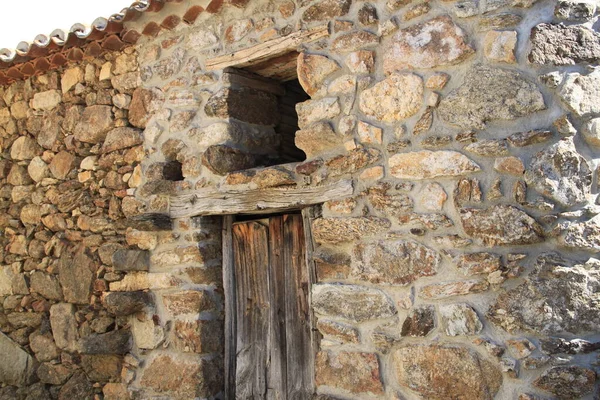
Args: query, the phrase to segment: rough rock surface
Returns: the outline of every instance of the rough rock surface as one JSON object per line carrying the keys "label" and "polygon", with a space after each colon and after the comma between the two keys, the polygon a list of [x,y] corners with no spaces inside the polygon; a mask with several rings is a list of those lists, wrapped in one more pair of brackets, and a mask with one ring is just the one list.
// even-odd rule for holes
{"label": "rough rock surface", "polygon": [[591,189],[592,175],[588,163],[577,151],[571,138],[566,138],[535,154],[525,173],[525,180],[529,186],[546,196],[565,206],[572,206],[584,202]]}
{"label": "rough rock surface", "polygon": [[422,276],[430,276],[435,275],[442,259],[437,252],[417,242],[411,241],[400,240],[392,242],[380,242],[357,246],[355,249],[357,274],[362,279],[373,283],[403,285],[407,285]]}
{"label": "rough rock surface", "polygon": [[357,322],[390,317],[396,314],[396,310],[391,300],[381,290],[354,285],[317,284],[313,286],[313,307],[316,312],[328,316],[335,316]]}
{"label": "rough rock surface", "polygon": [[479,333],[483,329],[483,325],[474,309],[470,306],[464,303],[459,303],[455,304],[440,305],[440,311],[442,326],[447,335],[451,336],[466,335],[474,335]]}
{"label": "rough rock surface", "polygon": [[12,385],[21,386],[29,384],[34,380],[35,367],[33,358],[16,343],[3,333],[0,333],[0,354],[2,354],[2,363],[0,363],[0,382],[6,383]]}
{"label": "rough rock surface", "polygon": [[390,221],[384,218],[370,217],[350,217],[346,218],[319,218],[313,222],[313,233],[315,241],[319,243],[336,243],[350,241],[367,236],[373,236],[391,226]]}
{"label": "rough rock surface", "polygon": [[502,384],[502,374],[497,366],[484,359],[477,353],[466,348],[437,345],[426,345],[418,346],[403,347],[393,352],[393,363],[396,378],[401,385],[410,389],[427,399],[441,399],[456,398],[492,400]]}
{"label": "rough rock surface", "polygon": [[384,49],[384,70],[387,74],[397,70],[420,68],[432,68],[447,65],[454,65],[462,62],[474,54],[474,50],[468,43],[468,39],[464,31],[454,23],[448,15],[437,17],[399,31],[393,35],[388,47]]}
{"label": "rough rock surface", "polygon": [[402,179],[427,179],[446,176],[459,176],[479,171],[480,167],[473,161],[464,155],[454,151],[435,151],[423,150],[421,151],[396,154],[389,158],[390,171],[393,176]]}
{"label": "rough rock surface", "polygon": [[335,62],[324,56],[304,53],[301,53],[298,58],[297,70],[298,72],[298,80],[307,94],[312,96],[320,89],[323,82],[327,76],[340,69],[339,65]]}
{"label": "rough rock surface", "polygon": [[532,29],[530,42],[532,47],[529,54],[529,61],[536,64],[573,65],[579,63],[597,63],[600,59],[600,33],[594,31],[584,26],[567,26],[560,24],[548,24],[544,23],[536,26]]}
{"label": "rough rock surface", "polygon": [[405,119],[417,113],[423,103],[423,96],[424,88],[423,81],[418,75],[407,73],[394,73],[387,78],[379,82],[372,87],[363,91],[360,97],[359,106],[362,112],[371,117],[384,122],[393,122]]}
{"label": "rough rock surface", "polygon": [[600,113],[600,70],[596,70],[586,75],[582,75],[578,73],[570,73],[564,78],[563,83],[559,91],[559,94],[563,101],[569,109],[579,116],[582,116],[594,113]]}
{"label": "rough rock surface", "polygon": [[541,226],[530,216],[516,207],[503,205],[495,205],[484,209],[464,208],[460,209],[460,218],[466,234],[474,238],[482,244],[490,247],[500,245],[516,245],[537,243],[543,241],[543,234]]}
{"label": "rough rock surface", "polygon": [[88,143],[98,143],[104,140],[109,130],[114,127],[113,115],[110,106],[98,105],[86,107],[79,122],[75,127],[74,131],[74,135],[77,140]]}
{"label": "rough rock surface", "polygon": [[598,215],[593,218],[586,221],[569,221],[562,224],[562,230],[558,239],[560,244],[568,248],[596,252],[600,251],[600,215]]}
{"label": "rough rock surface", "polygon": [[546,108],[543,97],[537,86],[526,78],[520,73],[515,71],[483,65],[476,65],[469,70],[462,85],[453,91],[441,101],[438,111],[442,119],[450,123],[465,128],[483,129],[488,122],[499,120],[511,120],[528,115]]}
{"label": "rough rock surface", "polygon": [[533,382],[534,386],[551,393],[561,400],[580,398],[590,393],[594,390],[594,385],[596,381],[596,374],[593,370],[576,366],[557,366],[545,371],[538,379]]}
{"label": "rough rock surface", "polygon": [[341,352],[336,354],[329,351],[322,351],[317,354],[315,363],[316,373],[316,384],[332,386],[347,390],[353,393],[364,393],[383,394],[383,386],[380,376],[379,363],[376,355],[371,353]]}
{"label": "rough rock surface", "polygon": [[318,122],[296,132],[295,139],[295,146],[304,151],[308,159],[321,154],[340,145],[343,139],[342,135],[334,131],[329,123],[325,122]]}
{"label": "rough rock surface", "polygon": [[423,337],[428,335],[435,327],[435,310],[434,306],[420,306],[412,309],[402,324],[401,333],[403,337],[407,336],[414,337]]}
{"label": "rough rock surface", "polygon": [[574,334],[597,331],[600,327],[600,315],[597,308],[600,303],[600,271],[598,263],[591,261],[587,264],[575,264],[562,258],[556,254],[548,253],[538,256],[534,271],[523,283],[514,289],[503,292],[488,312],[489,319],[509,332],[513,332],[521,330],[531,332],[541,332],[547,334],[559,334],[570,333]]}

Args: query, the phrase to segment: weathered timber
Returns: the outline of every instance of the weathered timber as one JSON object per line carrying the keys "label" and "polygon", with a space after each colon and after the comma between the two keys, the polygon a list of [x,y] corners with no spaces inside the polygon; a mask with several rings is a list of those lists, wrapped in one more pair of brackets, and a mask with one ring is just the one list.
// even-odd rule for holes
{"label": "weathered timber", "polygon": [[240,68],[259,63],[271,58],[280,56],[291,51],[295,51],[303,43],[314,41],[329,35],[328,26],[320,26],[314,28],[298,31],[283,37],[276,38],[244,49],[221,56],[206,60],[206,70],[219,70],[233,66]]}
{"label": "weathered timber", "polygon": [[225,343],[224,347],[225,355],[225,366],[224,370],[225,384],[225,399],[235,399],[236,359],[236,332],[237,328],[236,307],[237,302],[235,272],[233,248],[233,235],[232,230],[233,216],[227,215],[223,217],[222,234],[223,258],[223,286],[224,292],[228,295],[224,296],[225,306],[225,324],[224,328],[225,338]]}
{"label": "weathered timber", "polygon": [[170,217],[175,218],[180,218],[204,215],[249,214],[263,214],[296,209],[334,199],[341,199],[353,194],[353,186],[351,180],[344,180],[327,185],[319,186],[293,187],[245,190],[220,190],[212,188],[201,189],[184,194],[177,195],[170,197]]}

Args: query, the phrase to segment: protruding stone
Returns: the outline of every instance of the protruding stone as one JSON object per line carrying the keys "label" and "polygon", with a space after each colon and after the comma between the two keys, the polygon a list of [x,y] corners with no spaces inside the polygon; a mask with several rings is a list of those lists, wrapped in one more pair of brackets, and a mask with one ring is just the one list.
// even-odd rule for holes
{"label": "protruding stone", "polygon": [[503,157],[497,158],[494,162],[494,169],[501,173],[505,173],[520,176],[524,173],[525,168],[523,163],[521,159],[513,156]]}
{"label": "protruding stone", "polygon": [[474,49],[468,44],[468,40],[464,31],[454,23],[450,17],[446,15],[429,20],[399,31],[394,34],[388,48],[384,49],[384,58],[383,65],[385,73],[390,73],[398,70],[409,69],[432,68],[461,63],[475,53]]}
{"label": "protruding stone", "polygon": [[422,79],[417,75],[409,73],[394,73],[387,78],[379,82],[372,87],[363,91],[360,97],[359,107],[367,115],[384,122],[393,122],[403,120],[417,113],[423,103],[423,94],[424,88]]}
{"label": "protruding stone", "polygon": [[572,65],[582,63],[597,63],[600,59],[600,34],[591,29],[581,25],[574,25],[566,26],[562,24],[551,24],[543,23],[533,27],[531,34],[531,49],[528,58],[531,63],[546,65]]}
{"label": "protruding stone", "polygon": [[589,0],[558,0],[554,10],[555,17],[560,20],[571,21],[589,21],[593,16],[596,10],[596,2]]}
{"label": "protruding stone", "polygon": [[10,155],[11,159],[16,160],[30,160],[40,154],[42,150],[35,140],[27,136],[19,136],[13,143],[11,147]]}
{"label": "protruding stone", "polygon": [[346,217],[344,218],[322,218],[316,219],[313,223],[313,232],[314,238],[317,243],[336,243],[352,241],[369,236],[373,236],[378,234],[389,228],[391,224],[389,220],[383,218],[371,217]]}
{"label": "protruding stone", "polygon": [[485,128],[487,122],[498,120],[511,120],[528,115],[546,108],[543,97],[537,86],[528,80],[520,73],[516,71],[492,67],[485,65],[476,65],[467,72],[463,85],[453,91],[441,101],[438,111],[442,119],[450,123],[465,128],[472,128],[481,129]]}
{"label": "protruding stone", "polygon": [[253,124],[264,125],[276,125],[279,119],[278,102],[277,98],[274,94],[251,88],[244,87],[240,88],[233,88],[227,87],[220,90],[211,96],[208,100],[204,109],[207,116],[225,119],[232,118]]}
{"label": "protruding stone", "polygon": [[55,155],[50,164],[49,169],[53,176],[58,179],[65,179],[69,174],[76,166],[77,159],[74,155],[67,151],[62,151]]}
{"label": "protruding stone", "polygon": [[435,327],[435,307],[430,305],[426,306],[417,307],[411,310],[402,325],[401,334],[404,338],[406,336],[415,337],[423,337],[428,335]]}
{"label": "protruding stone", "polygon": [[225,145],[215,145],[207,148],[202,157],[202,164],[217,175],[224,175],[231,172],[248,169],[256,166],[257,162],[257,158],[253,154],[247,153],[241,150]]}
{"label": "protruding stone", "polygon": [[2,363],[0,363],[0,382],[11,385],[20,386],[25,386],[32,383],[35,379],[35,365],[32,357],[16,343],[3,333],[0,333],[0,354],[2,354]]}
{"label": "protruding stone", "polygon": [[143,143],[143,138],[142,133],[140,130],[128,127],[120,127],[109,131],[103,144],[101,151],[103,153],[108,153],[114,151],[136,146]]}
{"label": "protruding stone", "polygon": [[486,246],[509,245],[517,245],[538,243],[543,240],[543,231],[540,225],[531,216],[515,207],[506,205],[496,205],[484,209],[464,208],[460,209],[460,218],[466,234],[476,239],[480,243]]}
{"label": "protruding stone", "polygon": [[600,92],[597,87],[600,87],[600,70],[596,70],[586,75],[582,75],[578,73],[570,73],[565,77],[564,82],[558,93],[563,101],[569,109],[579,116],[584,116],[590,114],[595,114],[600,113]]}
{"label": "protruding stone", "polygon": [[[488,312],[488,316],[491,321],[510,332],[521,330],[537,333],[542,332],[546,334],[562,334],[567,333],[577,334],[597,331],[600,327],[600,317],[597,311],[599,296],[597,289],[599,281],[596,271],[599,267],[598,262],[591,261],[588,265],[574,264],[553,253],[547,253],[539,256],[536,262],[534,271],[522,284],[515,288],[501,293]],[[544,309],[545,313],[540,313],[538,309]]]}
{"label": "protruding stone", "polygon": [[95,276],[93,271],[96,267],[93,261],[86,250],[82,249],[72,253],[65,250],[59,261],[58,269],[59,271],[59,280],[62,286],[65,300],[70,303],[79,304],[88,304],[90,296],[92,292],[92,286]]}
{"label": "protruding stone", "polygon": [[357,394],[363,393],[382,394],[384,389],[381,380],[379,364],[376,354],[370,353],[346,352],[335,353],[328,351],[322,351],[317,354],[315,362],[316,374],[315,372],[317,386],[325,385],[342,389]]}
{"label": "protruding stone", "polygon": [[450,398],[462,398],[488,400],[492,400],[502,384],[502,374],[499,368],[473,351],[463,347],[454,347],[435,345],[412,345],[398,349],[393,352],[392,364],[394,368],[396,378],[401,385],[415,391],[425,398],[435,399]]}
{"label": "protruding stone", "polygon": [[577,366],[556,366],[544,372],[533,384],[540,389],[544,390],[551,393],[561,400],[575,399],[580,398],[592,392],[596,381],[596,373],[590,369]]}
{"label": "protruding stone", "polygon": [[50,91],[39,92],[34,94],[33,99],[31,104],[33,109],[46,111],[51,110],[58,106],[62,100],[62,96],[58,90],[48,90]]}
{"label": "protruding stone", "polygon": [[131,332],[127,329],[121,329],[102,334],[92,334],[79,340],[78,345],[79,351],[84,354],[125,354],[131,350],[132,346],[132,339]]}
{"label": "protruding stone", "polygon": [[468,335],[474,335],[480,333],[483,328],[483,326],[475,310],[470,306],[464,303],[458,303],[456,304],[440,305],[440,313],[442,321],[442,325],[447,335],[451,336]]}
{"label": "protruding stone", "polygon": [[596,147],[600,147],[600,118],[594,118],[587,122],[586,122],[581,131],[586,142],[591,145]]}
{"label": "protruding stone", "polygon": [[437,183],[429,183],[422,188],[418,196],[418,204],[426,210],[429,211],[441,211],[448,197],[445,191],[441,185]]}
{"label": "protruding stone", "polygon": [[133,292],[113,292],[105,293],[102,299],[102,302],[107,311],[118,316],[130,315],[142,311],[154,305],[154,301],[151,293],[139,291]]}
{"label": "protruding stone", "polygon": [[379,43],[379,38],[376,34],[363,30],[346,33],[341,35],[336,38],[331,45],[331,49],[338,52],[350,52],[369,47],[372,47]]}
{"label": "protruding stone", "polygon": [[313,286],[313,307],[316,312],[325,316],[338,317],[356,322],[360,322],[377,319],[393,317],[397,312],[391,300],[381,290],[361,286],[351,285],[318,284]]}
{"label": "protruding stone", "polygon": [[441,257],[437,252],[419,243],[411,241],[400,240],[392,242],[380,241],[376,243],[358,245],[355,249],[355,261],[357,273],[361,280],[365,280],[375,283],[383,284],[406,285],[423,276],[432,276],[436,274],[441,262]]}
{"label": "protruding stone", "polygon": [[591,189],[592,175],[588,163],[577,151],[571,138],[566,138],[535,154],[525,173],[525,180],[529,187],[565,206],[572,206],[584,202]]}
{"label": "protruding stone", "polygon": [[471,279],[473,280],[460,281],[444,282],[426,285],[422,287],[419,296],[425,299],[443,299],[456,296],[460,296],[475,293],[479,293],[485,291],[489,288],[489,284],[486,280]]}
{"label": "protruding stone", "polygon": [[333,119],[341,113],[340,105],[337,98],[333,97],[330,97],[317,100],[310,100],[296,104],[296,109],[298,116],[298,126],[303,129],[316,122],[329,119]]}
{"label": "protruding stone", "polygon": [[303,89],[308,95],[313,96],[320,88],[325,79],[331,74],[340,69],[339,65],[335,62],[324,56],[304,53],[301,53],[298,57],[297,69],[298,79]]}
{"label": "protruding stone", "polygon": [[501,266],[501,262],[500,255],[486,252],[468,253],[462,253],[462,252],[454,256],[454,261],[457,267],[464,275],[468,276],[482,274],[488,274],[500,270]]}
{"label": "protruding stone", "polygon": [[55,343],[58,348],[69,351],[75,351],[77,340],[80,338],[77,330],[77,322],[75,318],[75,308],[73,304],[63,303],[58,303],[51,306],[50,311],[50,322]]}
{"label": "protruding stone", "polygon": [[359,333],[357,329],[350,325],[343,323],[331,320],[320,318],[317,322],[317,328],[321,334],[325,336],[328,340],[332,340],[343,343],[359,343]]}
{"label": "protruding stone", "polygon": [[593,252],[600,252],[600,214],[588,220],[582,221],[565,222],[561,225],[563,229],[558,239],[560,244],[568,248]]}
{"label": "protruding stone", "polygon": [[159,89],[153,88],[149,89],[143,88],[137,88],[133,93],[129,109],[128,117],[131,124],[136,127],[141,128],[145,128],[150,118],[161,108],[164,101],[164,94]]}
{"label": "protruding stone", "polygon": [[332,129],[330,124],[326,122],[317,122],[309,126],[296,132],[295,139],[295,145],[306,153],[307,158],[312,158],[338,146],[342,145],[343,136]]}
{"label": "protruding stone", "polygon": [[149,251],[139,250],[117,249],[112,256],[112,264],[117,271],[148,271],[150,266],[150,255]]}
{"label": "protruding stone", "polygon": [[553,135],[551,131],[547,130],[532,130],[530,131],[514,133],[507,138],[510,145],[517,147],[523,147],[536,144],[545,142],[550,139]]}
{"label": "protruding stone", "polygon": [[99,105],[96,105],[85,108],[80,120],[75,127],[74,132],[74,136],[78,141],[95,144],[101,142],[106,138],[108,131],[114,127],[113,115],[110,106]]}
{"label": "protruding stone", "polygon": [[474,162],[464,155],[455,151],[433,151],[423,150],[422,151],[394,154],[389,160],[390,172],[394,177],[402,179],[427,179],[446,176],[460,176],[479,171],[480,167]]}

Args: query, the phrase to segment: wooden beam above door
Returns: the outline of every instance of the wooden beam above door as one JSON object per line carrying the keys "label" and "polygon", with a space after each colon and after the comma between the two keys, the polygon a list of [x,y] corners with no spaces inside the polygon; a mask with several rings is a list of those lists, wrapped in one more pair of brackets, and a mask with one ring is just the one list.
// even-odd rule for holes
{"label": "wooden beam above door", "polygon": [[352,195],[354,190],[352,180],[343,180],[326,185],[318,186],[282,187],[263,189],[250,189],[240,190],[209,188],[200,189],[170,197],[170,218],[181,218],[205,215],[252,214],[265,214],[297,209],[331,200],[338,200]]}
{"label": "wooden beam above door", "polygon": [[328,25],[324,25],[304,30],[297,31],[285,36],[272,39],[253,46],[236,51],[231,53],[206,60],[205,66],[206,70],[219,70],[232,66],[240,68],[260,63],[269,59],[283,55],[292,51],[296,51],[302,43],[311,42],[320,39],[329,35]]}

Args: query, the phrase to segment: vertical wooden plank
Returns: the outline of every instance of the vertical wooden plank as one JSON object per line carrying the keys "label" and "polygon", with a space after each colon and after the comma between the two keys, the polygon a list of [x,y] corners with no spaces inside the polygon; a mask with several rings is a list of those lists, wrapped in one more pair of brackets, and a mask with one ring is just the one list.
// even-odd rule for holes
{"label": "vertical wooden plank", "polygon": [[316,353],[319,347],[320,339],[320,335],[316,325],[317,320],[312,308],[312,286],[317,283],[316,267],[313,256],[314,252],[314,241],[312,235],[312,231],[311,227],[312,221],[315,217],[317,206],[302,209],[302,219],[305,241],[305,267],[307,272],[309,287],[307,299],[309,307],[310,343],[310,350],[306,362],[309,375],[307,385],[314,393],[316,387],[315,382],[315,363]]}
{"label": "vertical wooden plank", "polygon": [[236,310],[235,283],[232,228],[233,216],[227,215],[223,217],[222,234],[223,275],[223,285],[225,296],[225,324],[224,328],[225,334],[225,340],[224,347],[225,351],[224,368],[225,399],[235,399],[236,341]]}
{"label": "vertical wooden plank", "polygon": [[271,311],[270,310],[269,279],[268,228],[257,222],[248,222],[234,225],[232,230],[233,236],[233,247],[236,283],[236,315],[237,319],[236,344],[237,349],[236,368],[236,399],[263,399],[267,392],[268,356],[268,348],[267,344]]}
{"label": "vertical wooden plank", "polygon": [[285,268],[283,254],[284,243],[283,222],[283,216],[277,216],[269,219],[270,284],[271,304],[271,317],[269,343],[270,364],[269,369],[267,397],[268,400],[285,400],[287,391],[286,370],[286,338],[285,331],[286,327],[285,318],[285,290],[284,286],[285,278],[284,274]]}
{"label": "vertical wooden plank", "polygon": [[308,301],[309,279],[305,257],[305,239],[301,215],[294,214],[284,216],[284,244],[285,290],[287,380],[287,399],[292,400],[308,399],[312,394],[312,365],[309,365],[310,357],[312,353],[311,342],[310,310]]}

